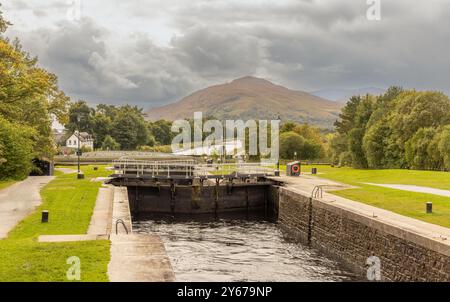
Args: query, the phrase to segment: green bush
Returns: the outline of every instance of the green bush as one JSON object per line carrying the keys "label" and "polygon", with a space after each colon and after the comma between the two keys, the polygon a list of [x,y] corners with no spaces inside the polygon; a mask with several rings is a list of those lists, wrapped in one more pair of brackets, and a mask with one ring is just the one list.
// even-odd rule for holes
{"label": "green bush", "polygon": [[108,151],[113,150],[120,150],[120,144],[116,142],[116,140],[109,135],[106,135],[104,140],[103,141],[102,146],[102,150]]}
{"label": "green bush", "polygon": [[320,157],[322,149],[322,145],[311,140],[306,139],[302,136],[295,132],[291,131],[280,134],[280,157],[286,159],[294,159],[294,152],[298,153],[296,159],[303,159],[301,160],[310,159],[316,159]]}
{"label": "green bush", "polygon": [[31,161],[34,157],[33,149],[34,145],[33,137],[37,134],[34,129],[14,123],[12,123],[0,117],[0,146],[2,146],[1,150],[0,179],[5,179],[9,178],[16,179],[23,179],[28,176],[33,166]]}

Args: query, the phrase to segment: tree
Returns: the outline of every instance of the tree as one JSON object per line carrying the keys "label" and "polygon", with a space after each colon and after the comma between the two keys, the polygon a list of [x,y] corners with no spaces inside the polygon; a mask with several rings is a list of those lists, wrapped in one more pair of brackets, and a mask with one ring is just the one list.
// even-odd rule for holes
{"label": "tree", "polygon": [[447,170],[448,171],[450,171],[450,125],[446,125],[442,130],[438,137],[438,149],[442,157],[443,161],[443,168]]}
{"label": "tree", "polygon": [[148,128],[150,132],[153,136],[157,144],[162,145],[170,145],[175,134],[171,132],[171,127],[172,123],[170,121],[164,120],[159,120],[157,121],[148,123]]}
{"label": "tree", "polygon": [[[12,24],[7,21],[5,20],[4,19],[2,15],[2,11],[0,11],[0,34],[5,32],[9,25],[10,25]],[[1,7],[1,2],[0,4],[0,9]]]}
{"label": "tree", "polygon": [[408,92],[403,93],[396,99],[396,103],[393,111],[391,112],[389,121],[390,125],[393,129],[393,135],[395,135],[398,144],[404,145],[420,128],[432,127],[436,128],[442,125],[450,124],[450,101],[448,97],[442,93],[438,92],[425,91],[425,92],[408,91]]}
{"label": "tree", "polygon": [[[0,117],[6,130],[10,126],[5,126],[8,121],[12,126],[14,132],[16,128],[18,133],[4,132],[4,140],[8,137],[15,137],[20,134],[25,136],[24,140],[18,139],[16,143],[25,145],[24,150],[29,150],[28,146],[32,148],[28,155],[22,158],[28,159],[30,155],[40,159],[51,158],[56,152],[53,142],[51,128],[52,116],[56,117],[58,121],[65,123],[67,118],[67,109],[70,99],[58,88],[56,76],[39,67],[37,58],[32,57],[24,51],[18,39],[11,41],[1,35],[10,24],[3,19],[0,11]],[[11,158],[10,147],[16,147],[15,143],[8,140],[8,145],[3,144],[3,169],[7,166],[11,166]],[[23,164],[15,166],[18,170],[2,170],[8,173],[13,177],[17,177],[29,171],[28,166]],[[32,136],[27,136],[26,131],[28,131]],[[28,141],[29,138],[32,142],[30,145]]]}
{"label": "tree", "polygon": [[80,100],[70,105],[68,116],[69,114],[68,123],[64,126],[68,131],[72,133],[76,130],[78,130],[81,132],[87,132],[91,134],[93,133],[94,123],[94,118],[95,110],[89,107],[86,101]]}
{"label": "tree", "polygon": [[337,132],[342,135],[345,135],[354,127],[355,123],[356,112],[359,105],[361,101],[361,97],[359,96],[352,96],[346,104],[339,115],[339,119],[334,124]]}
{"label": "tree", "polygon": [[123,150],[134,150],[140,146],[147,145],[149,138],[149,132],[146,124],[143,118],[142,112],[135,107],[131,107],[127,105],[120,108],[116,118],[112,124],[112,136],[120,145]]}
{"label": "tree", "polygon": [[32,168],[32,160],[35,155],[33,151],[35,141],[34,140],[34,136],[36,135],[36,131],[29,127],[21,125],[17,123],[12,123],[1,117],[0,118],[0,144],[1,150],[0,179],[10,178],[17,179],[23,179],[28,176]]}
{"label": "tree", "polygon": [[115,141],[110,135],[106,135],[103,141],[102,146],[101,145],[102,150],[108,150],[106,151],[113,150],[119,150],[120,148],[120,144]]}
{"label": "tree", "polygon": [[441,138],[446,136],[444,129],[450,122],[450,100],[444,93],[429,91],[420,92],[413,90],[406,91],[398,87],[391,87],[381,96],[352,97],[351,101],[343,108],[339,121],[335,123],[337,134],[330,145],[334,159],[338,157],[347,161],[350,153],[352,166],[362,168],[396,168],[441,169],[445,168],[446,141]]}
{"label": "tree", "polygon": [[367,166],[373,168],[384,168],[389,166],[385,159],[388,145],[386,138],[390,136],[390,128],[386,124],[382,122],[378,122],[367,130],[363,138],[363,150],[365,154],[367,161]]}
{"label": "tree", "polygon": [[314,142],[306,139],[300,135],[295,132],[291,131],[289,132],[285,132],[280,135],[280,154],[281,158],[290,159],[294,159],[294,152],[296,152],[298,159],[317,159],[320,155],[321,145]]}
{"label": "tree", "polygon": [[[433,161],[433,157],[429,154],[430,149],[429,148],[436,133],[436,129],[430,127],[428,128],[420,128],[406,143],[405,152],[406,160],[409,166],[410,167],[416,169],[432,169],[436,167],[435,163]],[[439,166],[439,164],[436,165]]]}
{"label": "tree", "polygon": [[355,128],[350,131],[348,138],[348,151],[350,152],[352,160],[352,166],[356,168],[367,168],[368,166],[366,157],[364,152],[362,143],[363,139],[365,133],[363,128]]}
{"label": "tree", "polygon": [[297,124],[293,122],[286,122],[282,124],[281,127],[280,131],[281,133],[286,132],[294,131],[294,128],[296,128]]}
{"label": "tree", "polygon": [[112,127],[112,121],[110,117],[98,111],[97,111],[93,117],[92,126],[92,134],[94,138],[94,147],[98,148],[102,147],[103,149],[102,144],[107,136],[111,133]]}

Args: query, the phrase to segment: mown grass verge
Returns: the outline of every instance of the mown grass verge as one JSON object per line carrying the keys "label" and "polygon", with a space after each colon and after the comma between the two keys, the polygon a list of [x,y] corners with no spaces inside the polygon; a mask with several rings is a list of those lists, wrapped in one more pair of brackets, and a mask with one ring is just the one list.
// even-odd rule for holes
{"label": "mown grass verge", "polygon": [[[101,182],[91,182],[91,178],[109,175],[104,166],[99,166],[99,171],[94,171],[92,166],[85,166],[81,168],[87,177],[83,180],[76,180],[76,174],[65,174],[57,173],[57,177],[41,190],[42,204],[36,211],[21,222],[9,233],[8,238],[0,241],[0,281],[67,281],[66,272],[72,266],[66,262],[69,257],[74,256],[80,257],[81,271],[81,281],[108,281],[107,268],[110,258],[109,248],[111,243],[107,240],[60,243],[38,243],[37,239],[39,235],[76,234],[83,234],[87,231]],[[48,223],[41,223],[41,210],[49,210],[50,218]]]}
{"label": "mown grass verge", "polygon": [[[384,209],[406,216],[443,226],[450,227],[450,198],[431,194],[412,192],[364,184],[365,183],[388,184],[399,184],[423,186],[446,190],[450,190],[450,173],[446,172],[407,170],[392,169],[384,170],[367,170],[347,168],[335,168],[328,166],[318,166],[318,177],[321,177],[355,186],[356,188],[334,191],[331,193],[336,195]],[[433,214],[427,214],[426,212],[426,202],[433,202]],[[302,171],[309,172],[312,166],[304,166]]]}

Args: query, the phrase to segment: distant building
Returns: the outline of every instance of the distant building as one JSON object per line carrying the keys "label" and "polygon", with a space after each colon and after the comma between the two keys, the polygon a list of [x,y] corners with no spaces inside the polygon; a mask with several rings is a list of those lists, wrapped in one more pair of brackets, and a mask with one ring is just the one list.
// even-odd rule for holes
{"label": "distant building", "polygon": [[242,148],[243,145],[241,141],[237,139],[229,140],[223,142],[219,142],[216,144],[209,146],[205,146],[183,150],[178,151],[173,153],[175,155],[190,155],[188,156],[197,155],[208,155],[206,156],[218,155],[222,153],[225,148],[225,153],[229,155]]}
{"label": "distant building", "polygon": [[81,148],[85,147],[86,148],[94,149],[94,141],[92,136],[86,132],[80,132],[78,135],[78,131],[75,131],[66,141],[66,147],[75,149],[79,147]]}

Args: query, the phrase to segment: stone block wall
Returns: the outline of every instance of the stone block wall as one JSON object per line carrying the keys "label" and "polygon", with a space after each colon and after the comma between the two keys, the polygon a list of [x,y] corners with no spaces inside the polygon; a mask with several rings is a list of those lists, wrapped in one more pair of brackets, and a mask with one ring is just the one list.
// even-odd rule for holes
{"label": "stone block wall", "polygon": [[291,191],[286,188],[279,188],[279,223],[282,229],[303,243],[307,244],[344,263],[347,267],[365,278],[368,267],[366,263],[368,257],[375,256],[380,259],[382,280],[403,281],[450,281],[450,251],[448,245],[419,235],[412,232],[342,208],[330,203],[311,198],[305,194]]}

